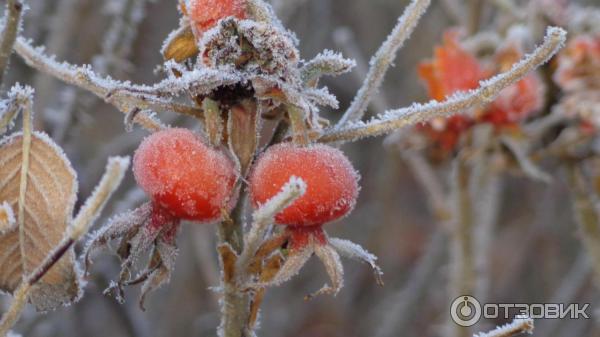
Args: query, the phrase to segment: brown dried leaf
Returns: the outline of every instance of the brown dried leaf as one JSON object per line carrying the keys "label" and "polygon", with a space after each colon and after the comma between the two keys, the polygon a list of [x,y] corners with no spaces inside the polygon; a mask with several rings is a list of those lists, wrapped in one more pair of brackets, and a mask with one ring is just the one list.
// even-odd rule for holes
{"label": "brown dried leaf", "polygon": [[[284,258],[281,254],[277,254],[266,260],[260,276],[259,281],[263,283],[271,281],[277,274],[281,268],[284,262]],[[250,310],[249,327],[255,327],[258,320],[261,305],[265,296],[266,288],[259,288],[256,292],[250,306]]]}
{"label": "brown dried leaf", "polygon": [[165,46],[162,52],[165,60],[173,60],[176,62],[180,63],[189,58],[195,57],[199,51],[191,28],[189,25],[180,28],[174,32]]}
{"label": "brown dried leaf", "polygon": [[237,255],[233,249],[230,245],[225,243],[218,246],[218,251],[223,267],[223,277],[225,283],[231,283],[235,275],[235,265],[237,261]]}
{"label": "brown dried leaf", "polygon": [[[76,174],[60,148],[43,133],[32,133],[28,164],[24,203],[22,210],[23,219],[19,213],[19,196],[21,185],[21,172],[24,155],[22,134],[18,133],[6,138],[0,142],[0,200],[7,202],[16,213],[18,226],[0,236],[0,289],[9,292],[15,291],[24,276],[34,271],[42,262],[46,256],[61,240],[72,218],[77,188]],[[75,266],[75,256],[72,248],[36,285],[30,296],[31,302],[40,310],[49,310],[70,302],[76,299],[79,293],[79,281]]]}
{"label": "brown dried leaf", "polygon": [[231,108],[229,116],[228,125],[229,146],[231,150],[236,156],[239,162],[242,174],[245,175],[254,157],[258,144],[258,117],[256,103],[247,100]]}

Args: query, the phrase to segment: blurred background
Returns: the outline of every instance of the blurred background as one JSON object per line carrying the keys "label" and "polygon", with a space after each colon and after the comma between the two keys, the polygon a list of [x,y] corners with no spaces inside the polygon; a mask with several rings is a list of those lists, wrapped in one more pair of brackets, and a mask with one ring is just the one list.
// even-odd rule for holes
{"label": "blurred background", "polygon": [[[449,316],[447,232],[431,213],[424,193],[395,147],[384,147],[382,137],[343,146],[362,176],[362,189],[357,208],[349,217],[326,228],[330,235],[355,241],[379,257],[386,286],[378,288],[368,266],[344,259],[346,285],[337,297],[322,296],[306,303],[302,296],[320,287],[327,279],[323,267],[312,259],[299,276],[283,286],[268,291],[257,335],[264,337],[343,337],[442,336]],[[550,184],[537,183],[523,177],[507,175],[502,177],[501,203],[490,246],[490,289],[484,301],[496,303],[536,303],[561,302],[591,303],[591,313],[600,308],[600,292],[594,287],[590,266],[579,239],[563,171],[547,167],[554,179]],[[74,306],[40,316],[29,307],[15,330],[26,336],[89,336],[215,336],[219,318],[218,295],[209,289],[220,282],[215,249],[215,226],[185,225],[178,241],[180,253],[171,283],[149,296],[146,313],[138,309],[139,288],[129,287],[125,306],[101,293],[118,274],[119,261],[108,253],[97,256],[84,298]],[[168,33],[178,26],[177,0],[30,0],[22,34],[61,59],[77,64],[89,63],[99,72],[138,83],[155,83],[163,76],[153,71],[163,61],[159,50]],[[14,55],[6,83],[22,82],[36,88],[35,105],[37,128],[45,130],[63,147],[76,168],[80,181],[79,200],[85,200],[101,175],[108,156],[131,154],[146,133],[142,130],[125,133],[122,113],[87,93],[29,69]],[[323,82],[339,97],[342,109],[348,106],[364,75],[366,63],[393,27],[408,1],[402,0],[273,0],[273,4],[286,26],[298,34],[303,59],[310,59],[324,49],[338,50],[359,61],[355,72]],[[400,52],[377,102],[371,105],[370,114],[382,112],[386,107],[399,107],[427,100],[427,93],[416,74],[416,64],[431,56],[445,29],[457,25],[469,1],[435,0],[411,39]],[[600,336],[599,324],[594,316],[588,320],[538,320],[535,336]],[[146,198],[129,176],[95,226],[105,222],[108,216],[136,206]],[[519,9],[544,11],[553,5],[562,6],[570,0],[515,1]],[[485,0],[481,26],[493,23],[499,10]],[[197,127],[192,119],[174,115],[159,116],[171,125]],[[507,320],[478,322],[473,331],[483,331]],[[600,5],[598,0],[578,1],[582,5]],[[325,115],[336,120],[342,112],[330,111]],[[9,297],[0,297],[0,303],[8,304]]]}

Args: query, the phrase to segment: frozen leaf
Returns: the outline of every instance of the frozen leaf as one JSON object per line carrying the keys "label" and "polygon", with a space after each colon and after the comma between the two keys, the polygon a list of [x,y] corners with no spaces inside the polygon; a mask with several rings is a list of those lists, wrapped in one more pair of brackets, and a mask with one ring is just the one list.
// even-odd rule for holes
{"label": "frozen leaf", "polygon": [[[0,199],[8,203],[17,213],[18,227],[0,236],[0,289],[9,292],[15,291],[24,276],[35,270],[42,262],[46,256],[61,240],[71,221],[77,190],[77,180],[76,175],[64,153],[47,135],[40,133],[34,133],[30,140],[19,133],[6,138],[0,142]],[[76,299],[79,293],[79,284],[74,255],[72,248],[40,281],[35,287],[30,296],[31,301],[40,310],[49,310],[71,302]],[[20,196],[22,191],[23,197],[20,203]]]}

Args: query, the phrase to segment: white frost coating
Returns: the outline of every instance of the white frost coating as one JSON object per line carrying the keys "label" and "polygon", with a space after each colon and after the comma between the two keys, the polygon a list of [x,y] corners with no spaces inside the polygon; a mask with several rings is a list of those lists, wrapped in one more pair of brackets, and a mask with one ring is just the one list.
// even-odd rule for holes
{"label": "white frost coating", "polygon": [[276,214],[280,212],[300,197],[306,192],[307,186],[305,182],[300,178],[292,176],[286,184],[282,188],[280,192],[264,204],[260,206],[260,208],[254,212],[253,218],[258,223],[270,222]]}
{"label": "white frost coating", "polygon": [[[352,70],[356,65],[356,61],[351,59],[344,58],[341,53],[339,53],[329,50],[325,50],[306,63],[302,68],[302,72],[307,76],[311,76],[330,75],[335,76],[343,74]],[[320,74],[311,74],[314,72],[318,72]]]}
{"label": "white frost coating", "polygon": [[532,334],[534,329],[534,322],[531,318],[524,316],[517,316],[512,322],[502,326],[500,326],[493,330],[489,332],[485,333],[480,333],[473,336],[475,337],[509,337],[524,333]]}
{"label": "white frost coating", "polygon": [[431,1],[429,0],[413,0],[398,20],[398,22],[386,40],[370,61],[370,69],[362,86],[357,93],[350,107],[344,114],[338,123],[335,129],[339,129],[349,122],[360,120],[363,116],[372,98],[377,92],[382,83],[386,73],[396,57],[398,51],[410,37],[421,17],[426,11]]}
{"label": "white frost coating", "polygon": [[258,249],[263,240],[266,231],[269,225],[273,222],[276,215],[290,205],[299,198],[306,192],[307,186],[303,180],[293,175],[286,184],[282,187],[281,191],[257,209],[253,214],[254,222],[245,240],[245,247],[237,262],[238,267],[237,270],[245,270],[245,268]]}
{"label": "white frost coating", "polygon": [[16,221],[13,210],[8,202],[3,202],[0,206],[0,236],[5,234],[12,230],[16,227]]}
{"label": "white frost coating", "polygon": [[7,95],[7,99],[0,101],[0,135],[14,126],[14,121],[20,111],[21,106],[28,102],[33,102],[34,89],[29,86],[23,86],[17,82],[10,90]]}
{"label": "white frost coating", "polygon": [[[77,216],[73,222],[74,225],[69,228],[70,231],[82,231],[74,235],[82,235],[96,220],[112,194],[120,184],[130,164],[130,157],[112,157],[109,158],[105,173],[91,195],[81,208]],[[83,226],[85,228],[76,228],[77,225]]]}
{"label": "white frost coating", "polygon": [[519,62],[515,64],[509,71],[480,82],[480,86],[478,89],[455,93],[442,102],[438,102],[434,100],[424,104],[414,103],[409,107],[388,111],[373,118],[367,123],[360,121],[351,123],[344,129],[331,131],[320,138],[320,142],[352,141],[371,136],[376,136],[388,133],[405,126],[427,121],[435,117],[450,115],[492,102],[503,89],[519,81],[531,71],[537,67],[545,63],[562,48],[566,39],[566,31],[558,27],[548,27],[543,44],[532,53],[527,55]]}

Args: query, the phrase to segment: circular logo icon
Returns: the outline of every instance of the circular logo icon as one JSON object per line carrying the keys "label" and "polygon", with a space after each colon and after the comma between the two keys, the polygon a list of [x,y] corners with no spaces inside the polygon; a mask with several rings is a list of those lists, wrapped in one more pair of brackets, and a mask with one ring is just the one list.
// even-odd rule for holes
{"label": "circular logo icon", "polygon": [[464,327],[468,327],[472,326],[478,322],[481,317],[482,313],[482,309],[480,304],[475,298],[471,296],[464,295],[458,297],[452,302],[451,309],[451,316],[453,321],[457,324]]}

